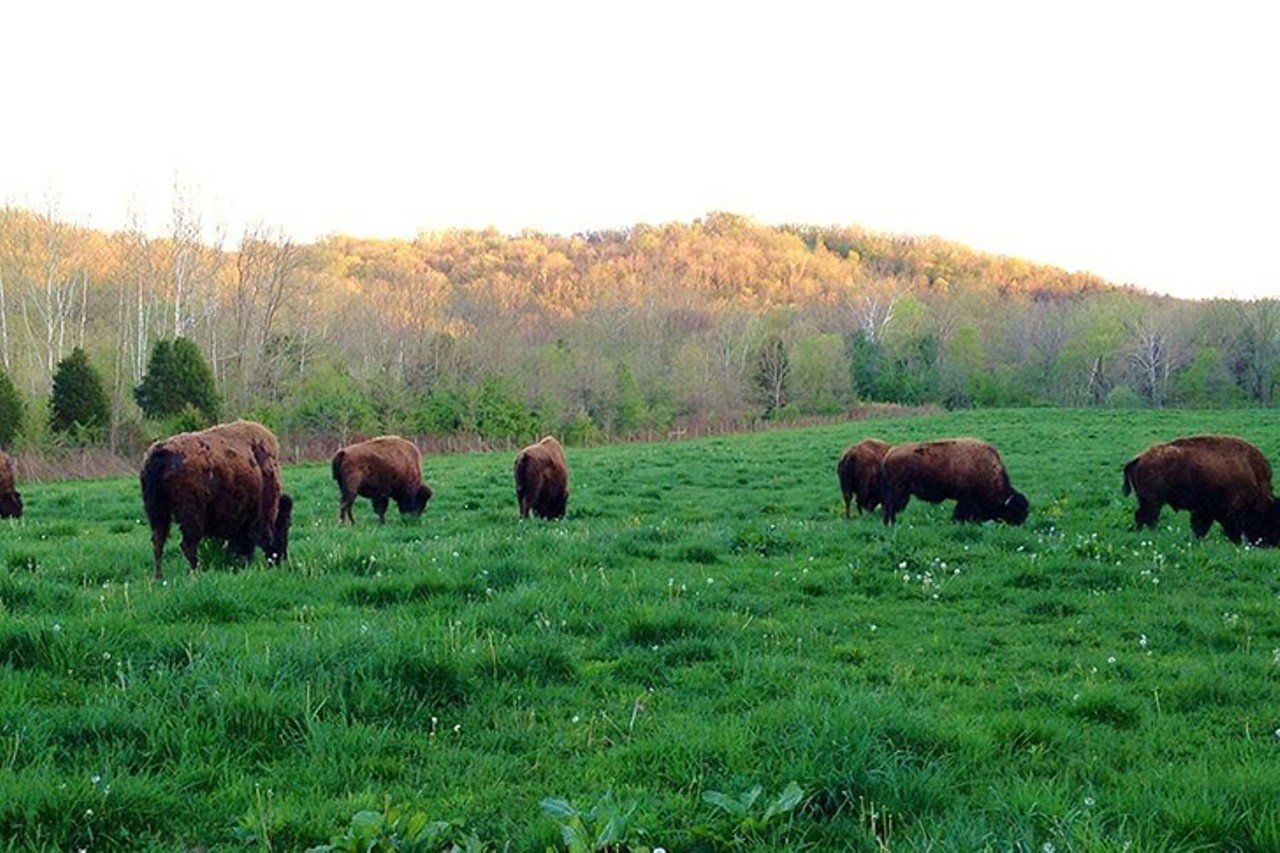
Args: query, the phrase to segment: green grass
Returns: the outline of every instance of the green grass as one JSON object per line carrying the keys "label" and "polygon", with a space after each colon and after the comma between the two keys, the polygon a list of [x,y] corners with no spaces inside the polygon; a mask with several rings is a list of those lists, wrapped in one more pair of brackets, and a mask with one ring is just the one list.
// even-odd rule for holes
{"label": "green grass", "polygon": [[[792,848],[979,850],[1280,849],[1280,553],[1233,547],[1217,529],[1202,543],[1191,538],[1187,517],[1166,512],[1157,532],[1131,532],[1133,501],[1120,496],[1121,464],[1153,441],[1206,430],[1244,434],[1280,463],[1280,423],[1271,412],[1101,412],[1037,410],[966,413],[665,444],[573,451],[569,517],[561,523],[518,522],[508,454],[427,458],[424,469],[438,496],[421,520],[377,526],[366,501],[356,505],[356,528],[336,527],[337,495],[326,465],[289,467],[285,484],[297,501],[289,564],[239,568],[209,547],[207,571],[192,578],[171,540],[163,585],[151,583],[149,537],[134,479],[26,486],[27,519],[0,523],[0,836],[16,848],[240,846],[247,837],[292,850],[329,840],[360,810],[398,804],[462,826],[497,849],[541,850],[560,841],[556,822],[538,807],[549,796],[587,809],[610,790],[649,843],[682,850],[756,844]],[[1025,528],[951,524],[948,508],[912,502],[892,531],[868,515],[845,522],[834,467],[841,449],[867,434],[895,441],[973,434],[996,442],[1033,511]],[[795,811],[747,835],[702,795],[764,786],[761,804],[796,780],[805,796]]]}

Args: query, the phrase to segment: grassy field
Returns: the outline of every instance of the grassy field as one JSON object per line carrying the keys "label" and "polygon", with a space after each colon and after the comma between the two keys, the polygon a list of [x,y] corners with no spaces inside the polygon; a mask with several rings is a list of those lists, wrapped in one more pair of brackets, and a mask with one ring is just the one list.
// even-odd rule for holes
{"label": "grassy field", "polygon": [[[549,796],[608,817],[630,845],[696,849],[1280,850],[1280,553],[1233,547],[1216,528],[1204,542],[1193,541],[1186,516],[1166,512],[1158,532],[1131,532],[1133,499],[1120,496],[1121,464],[1153,441],[1208,430],[1244,435],[1280,464],[1280,420],[1271,412],[1102,412],[1034,410],[966,413],[665,444],[569,451],[573,492],[564,522],[518,522],[508,454],[432,457],[423,464],[437,495],[423,519],[377,527],[366,500],[356,504],[357,528],[336,527],[337,495],[326,465],[288,468],[285,485],[297,500],[289,564],[235,569],[211,548],[208,570],[192,578],[171,539],[164,585],[151,583],[149,539],[134,479],[27,486],[27,519],[0,524],[0,836],[13,848],[307,848],[344,832],[357,812],[389,805],[438,820],[494,849],[539,850],[560,845],[568,810],[539,806]],[[912,502],[892,531],[868,515],[846,522],[833,467],[842,448],[867,434],[893,441],[972,434],[995,442],[1033,510],[1025,528],[950,523],[949,508]],[[738,796],[759,784],[764,792],[748,808]]]}

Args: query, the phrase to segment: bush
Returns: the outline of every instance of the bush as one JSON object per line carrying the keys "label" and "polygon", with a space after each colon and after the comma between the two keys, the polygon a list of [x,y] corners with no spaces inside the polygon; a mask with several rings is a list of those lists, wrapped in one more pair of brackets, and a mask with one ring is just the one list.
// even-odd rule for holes
{"label": "bush", "polygon": [[8,375],[0,370],[0,447],[10,447],[20,432],[23,418],[24,406],[22,399]]}
{"label": "bush", "polygon": [[99,439],[109,424],[109,402],[100,374],[93,367],[84,351],[78,347],[57,365],[50,400],[50,427],[76,441],[94,441]]}
{"label": "bush", "polygon": [[357,432],[368,433],[376,430],[377,421],[372,407],[353,380],[343,372],[329,365],[317,369],[295,389],[286,401],[280,424],[283,431],[291,435],[337,434],[344,443],[351,434]]}
{"label": "bush", "polygon": [[431,435],[454,435],[462,430],[464,414],[466,409],[466,401],[460,393],[452,388],[441,387],[432,390],[418,408],[414,418],[416,432]]}
{"label": "bush", "polygon": [[1127,385],[1117,385],[1107,394],[1104,404],[1107,408],[1120,409],[1135,409],[1144,407],[1144,401],[1137,391]]}

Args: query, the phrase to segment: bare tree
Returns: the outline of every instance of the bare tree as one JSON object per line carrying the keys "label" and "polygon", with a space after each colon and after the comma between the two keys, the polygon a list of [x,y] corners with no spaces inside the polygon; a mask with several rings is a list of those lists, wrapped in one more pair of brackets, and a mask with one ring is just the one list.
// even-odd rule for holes
{"label": "bare tree", "polygon": [[26,278],[25,297],[21,303],[23,323],[32,346],[32,360],[45,385],[52,379],[55,367],[65,351],[68,321],[73,321],[78,305],[83,304],[82,290],[88,286],[88,272],[83,268],[75,269],[74,259],[70,257],[70,227],[59,219],[52,201],[43,213],[36,217],[32,227],[21,229],[17,249],[26,258],[18,264],[19,275]]}
{"label": "bare tree", "polygon": [[1248,394],[1261,403],[1270,403],[1273,395],[1273,388],[1280,365],[1280,302],[1272,298],[1236,303],[1235,320],[1236,331],[1234,351],[1238,366],[1237,373]]}
{"label": "bare tree", "polygon": [[243,402],[251,389],[249,378],[261,364],[278,315],[297,277],[302,258],[302,249],[279,231],[271,231],[259,225],[247,228],[242,237],[235,261],[235,270],[229,294],[233,335],[231,352],[225,355],[233,364],[235,392]]}
{"label": "bare tree", "polygon": [[862,330],[871,341],[880,342],[886,329],[893,320],[896,307],[904,292],[901,282],[891,277],[883,276],[850,286],[850,312],[856,329]]}
{"label": "bare tree", "polygon": [[1153,406],[1162,407],[1167,400],[1170,380],[1173,373],[1183,362],[1185,354],[1182,342],[1178,337],[1171,316],[1156,316],[1151,312],[1138,319],[1125,324],[1131,339],[1130,361],[1137,374],[1140,390]]}

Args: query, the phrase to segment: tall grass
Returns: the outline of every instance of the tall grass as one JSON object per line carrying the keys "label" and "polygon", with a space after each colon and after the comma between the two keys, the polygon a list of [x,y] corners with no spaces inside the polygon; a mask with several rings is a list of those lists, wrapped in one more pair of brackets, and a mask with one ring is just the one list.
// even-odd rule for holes
{"label": "tall grass", "polygon": [[[1132,503],[1120,495],[1120,465],[1152,441],[1209,429],[1247,436],[1280,461],[1280,424],[1260,412],[1071,412],[1035,410],[967,413],[574,452],[569,518],[559,523],[517,521],[508,453],[428,457],[424,469],[438,496],[420,521],[376,525],[366,502],[356,505],[356,528],[336,527],[337,495],[325,465],[289,467],[285,483],[297,499],[290,564],[240,568],[210,547],[208,570],[192,578],[171,543],[165,584],[149,581],[149,540],[134,479],[28,485],[26,519],[0,523],[0,832],[14,847],[187,847],[269,842],[273,849],[301,849],[340,834],[358,811],[396,804],[457,825],[498,848],[541,850],[562,838],[544,799],[566,800],[581,814],[602,801],[629,813],[630,841],[681,850],[752,846],[875,849],[1280,849],[1280,608],[1280,553],[1232,547],[1218,531],[1195,542],[1184,517],[1167,513],[1157,532],[1132,533]],[[892,441],[971,433],[996,442],[1033,511],[1026,527],[952,525],[948,509],[912,502],[891,530],[869,515],[845,522],[833,466],[842,447],[871,433]],[[710,791],[732,798],[762,785],[761,805],[796,781],[805,794],[794,811],[756,826],[763,807],[735,815],[703,798]]]}

